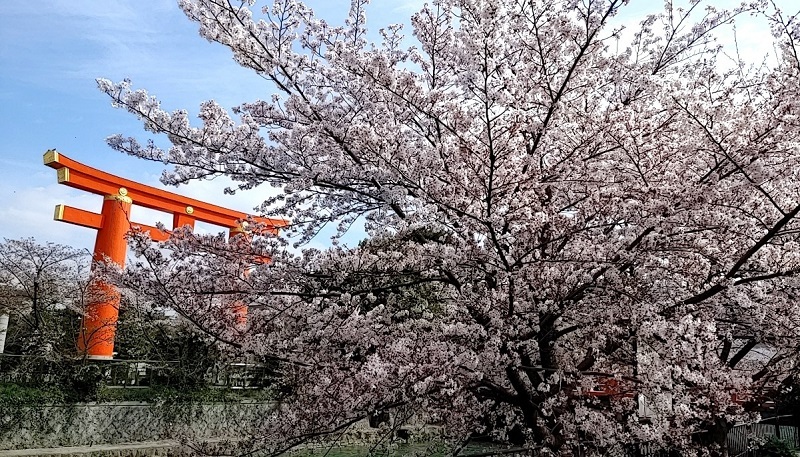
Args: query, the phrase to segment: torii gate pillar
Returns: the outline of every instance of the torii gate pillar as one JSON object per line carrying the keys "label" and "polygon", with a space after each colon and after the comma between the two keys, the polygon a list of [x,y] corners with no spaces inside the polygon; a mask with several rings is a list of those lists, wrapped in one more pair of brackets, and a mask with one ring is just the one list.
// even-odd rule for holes
{"label": "torii gate pillar", "polygon": [[[79,351],[86,354],[89,359],[112,359],[113,355],[116,326],[119,312],[120,296],[115,287],[99,282],[91,285],[90,300],[77,343]],[[127,247],[125,236],[130,230],[130,213],[132,202],[125,188],[120,188],[116,195],[105,195],[101,212],[101,226],[97,231],[93,257],[94,262],[112,261],[120,267],[125,267]]]}
{"label": "torii gate pillar", "polygon": [[[134,204],[172,214],[172,229],[187,226],[193,227],[196,220],[224,227],[230,230],[231,236],[243,230],[243,221],[251,219],[266,229],[267,233],[276,233],[279,228],[288,224],[286,220],[256,217],[179,195],[112,175],[79,163],[53,150],[48,150],[44,156],[44,164],[57,170],[58,182],[78,189],[105,196],[100,214],[62,205],[56,206],[54,219],[98,230],[93,257],[96,262],[110,261],[124,268],[127,250],[126,235],[134,227],[148,233],[154,241],[165,241],[170,235],[150,226],[130,222],[130,207]],[[80,351],[89,359],[112,359],[120,296],[112,285],[98,281],[91,286],[90,301],[77,344]],[[229,304],[237,321],[237,326],[243,326],[246,321],[246,305],[239,303]]]}

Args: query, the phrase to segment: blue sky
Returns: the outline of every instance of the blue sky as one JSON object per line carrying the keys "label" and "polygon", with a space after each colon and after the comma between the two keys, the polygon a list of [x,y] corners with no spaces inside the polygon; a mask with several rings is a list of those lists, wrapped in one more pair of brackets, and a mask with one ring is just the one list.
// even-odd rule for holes
{"label": "blue sky", "polygon": [[[158,97],[167,110],[184,108],[194,115],[201,101],[213,99],[228,107],[257,98],[266,98],[276,90],[261,78],[235,64],[226,49],[198,37],[196,26],[185,18],[174,0],[118,0],[103,2],[91,0],[52,0],[45,4],[20,0],[7,0],[0,3],[0,169],[0,238],[34,237],[41,242],[52,241],[91,250],[95,234],[91,230],[52,221],[53,207],[60,202],[99,213],[102,197],[84,193],[56,184],[55,172],[42,165],[42,154],[52,147],[78,161],[130,179],[161,187],[158,181],[162,166],[114,153],[105,145],[105,137],[117,133],[146,138],[138,121],[128,113],[112,108],[106,96],[96,89],[95,78],[102,77],[117,81],[129,77],[136,88],[144,88]],[[259,203],[270,189],[262,188],[232,197],[223,195],[224,179],[169,190],[247,212]],[[394,22],[405,22],[424,0],[373,0],[370,10],[371,31]],[[769,33],[761,25],[745,21],[740,24],[740,45],[748,55],[758,55],[773,51],[759,47],[769,41],[758,36]],[[331,23],[340,23],[349,8],[349,0],[316,0],[306,2]],[[134,207],[133,219],[151,224],[160,218],[157,213]],[[634,0],[633,4],[654,5],[662,2]],[[782,0],[778,3],[788,7],[794,0]]]}
{"label": "blue sky", "polygon": [[[109,99],[96,88],[95,78],[102,77],[115,81],[130,77],[136,88],[144,88],[161,99],[163,106],[169,110],[184,108],[196,115],[201,101],[213,99],[228,107],[257,98],[267,99],[274,89],[261,78],[235,64],[226,48],[200,38],[195,24],[186,19],[174,0],[118,0],[106,2],[83,0],[50,1],[47,6],[33,2],[11,0],[0,4],[0,139],[0,239],[32,236],[41,241],[51,241],[92,249],[95,234],[92,230],[52,221],[53,207],[60,202],[99,213],[102,197],[77,191],[56,183],[55,171],[42,165],[42,154],[51,147],[78,161],[121,176],[159,187],[160,164],[142,161],[111,151],[105,144],[105,137],[117,133],[145,138],[145,133],[133,115],[111,107]],[[267,187],[232,197],[223,195],[224,179],[169,190],[247,212],[263,200]],[[373,16],[384,25],[399,17],[407,17],[421,2],[398,0],[383,0]],[[350,1],[308,1],[323,16],[339,23],[346,14]],[[139,222],[153,223],[160,218],[158,213],[134,207],[133,218]]]}

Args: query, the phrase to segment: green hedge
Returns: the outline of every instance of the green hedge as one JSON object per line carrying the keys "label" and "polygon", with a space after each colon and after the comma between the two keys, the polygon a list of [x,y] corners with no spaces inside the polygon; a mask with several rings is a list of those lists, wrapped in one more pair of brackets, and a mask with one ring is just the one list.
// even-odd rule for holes
{"label": "green hedge", "polygon": [[67,396],[63,390],[55,387],[26,387],[13,384],[0,384],[0,405],[5,406],[36,406],[46,404],[58,404],[67,402]]}

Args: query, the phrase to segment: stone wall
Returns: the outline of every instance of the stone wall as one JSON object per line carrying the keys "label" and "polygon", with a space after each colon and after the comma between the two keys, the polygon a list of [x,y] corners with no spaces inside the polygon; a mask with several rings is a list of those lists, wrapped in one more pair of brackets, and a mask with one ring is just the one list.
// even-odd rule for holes
{"label": "stone wall", "polygon": [[134,402],[98,403],[0,408],[0,450],[62,447],[67,446],[88,446],[100,444],[126,443],[187,438],[193,440],[235,439],[244,438],[257,432],[261,419],[276,406],[273,402],[197,403],[166,403],[154,404]]}

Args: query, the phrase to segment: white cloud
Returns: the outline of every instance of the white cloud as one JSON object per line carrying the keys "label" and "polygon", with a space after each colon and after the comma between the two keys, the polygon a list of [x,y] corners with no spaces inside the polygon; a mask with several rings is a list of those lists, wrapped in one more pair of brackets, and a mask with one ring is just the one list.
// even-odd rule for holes
{"label": "white cloud", "polygon": [[3,222],[1,237],[12,239],[32,237],[41,242],[50,241],[92,251],[95,233],[91,230],[53,220],[55,205],[64,203],[83,209],[91,210],[95,206],[97,212],[102,204],[102,197],[88,194],[83,194],[55,183],[54,170],[52,184],[44,186],[10,188],[5,185],[0,185],[0,218]]}

